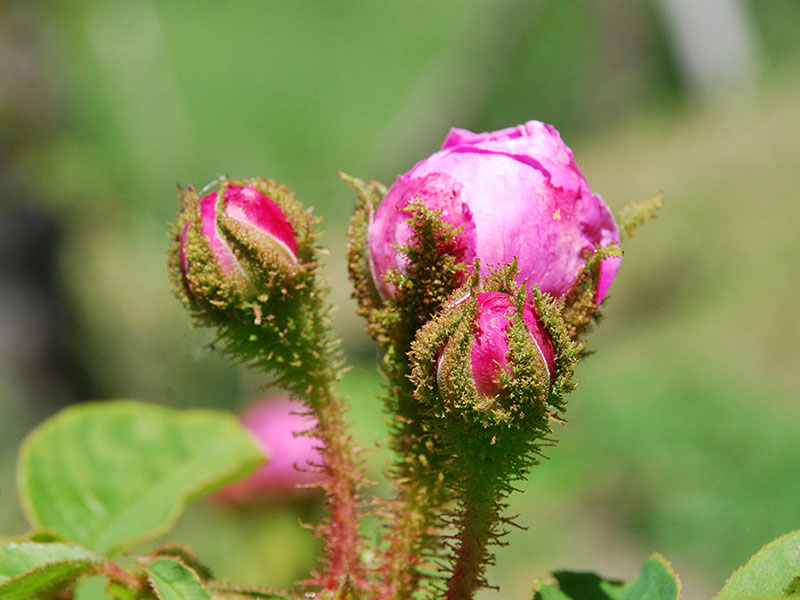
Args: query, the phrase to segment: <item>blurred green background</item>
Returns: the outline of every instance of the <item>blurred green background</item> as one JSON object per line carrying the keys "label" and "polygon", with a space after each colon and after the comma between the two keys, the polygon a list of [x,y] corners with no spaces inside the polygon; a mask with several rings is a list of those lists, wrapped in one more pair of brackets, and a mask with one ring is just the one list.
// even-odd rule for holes
{"label": "blurred green background", "polygon": [[[8,0],[0,3],[0,409],[0,532],[11,536],[26,530],[14,493],[15,450],[26,431],[64,404],[86,398],[136,397],[177,406],[218,406],[239,410],[262,394],[262,379],[233,367],[207,347],[212,337],[192,325],[169,290],[165,270],[166,226],[177,210],[176,184],[203,186],[217,175],[271,177],[291,187],[324,218],[327,265],[341,335],[354,368],[345,382],[354,403],[352,419],[358,444],[370,448],[383,436],[375,349],[354,313],[344,268],[345,229],[355,199],[336,170],[389,183],[416,161],[436,150],[451,125],[483,132],[538,118],[559,128],[592,186],[614,208],[664,191],[667,203],[660,216],[630,241],[602,325],[590,338],[594,354],[579,367],[580,386],[570,399],[569,424],[556,433],[560,441],[510,505],[525,531],[512,531],[489,577],[503,592],[483,591],[481,598],[529,598],[534,580],[557,568],[602,571],[606,576],[631,577],[653,549],[670,558],[684,579],[685,598],[707,597],[760,545],[800,524],[800,409],[798,405],[800,318],[800,179],[800,4],[796,0],[683,2],[672,0],[293,1],[94,0],[38,3]],[[221,576],[239,582],[287,585],[313,565],[315,545],[298,521],[313,519],[318,506],[277,504],[236,511],[199,501],[167,538],[190,542]],[[385,455],[373,451],[366,455],[372,477],[380,480]]]}

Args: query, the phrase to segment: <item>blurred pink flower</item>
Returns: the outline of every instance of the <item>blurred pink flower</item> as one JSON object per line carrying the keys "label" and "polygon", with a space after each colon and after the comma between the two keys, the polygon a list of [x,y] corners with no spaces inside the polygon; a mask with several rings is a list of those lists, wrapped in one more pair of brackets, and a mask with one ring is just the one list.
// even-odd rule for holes
{"label": "blurred pink flower", "polygon": [[268,458],[268,462],[248,477],[224,488],[216,494],[216,498],[224,502],[245,502],[279,496],[284,497],[306,493],[307,489],[299,486],[320,481],[324,477],[318,468],[310,468],[311,464],[320,465],[322,460],[317,449],[321,443],[318,438],[293,434],[307,431],[315,425],[315,421],[302,415],[308,411],[302,402],[279,396],[265,399],[251,406],[242,417],[242,423],[253,435]]}
{"label": "blurred pink flower", "polygon": [[[369,235],[370,255],[377,286],[385,297],[391,297],[395,290],[383,277],[391,269],[403,269],[405,257],[396,250],[412,236],[407,213],[401,210],[418,196],[430,208],[442,210],[442,218],[455,226],[461,226],[459,259],[470,266],[479,257],[482,272],[517,258],[520,271],[518,283],[529,283],[557,297],[566,297],[576,280],[588,254],[594,253],[595,246],[603,247],[619,242],[619,232],[609,208],[600,197],[592,193],[569,149],[552,126],[536,121],[530,121],[522,125],[494,132],[477,134],[463,129],[452,129],[439,152],[418,163],[407,173],[398,178],[376,211]],[[601,263],[596,299],[598,303],[603,299],[619,267],[620,258],[608,257]]]}

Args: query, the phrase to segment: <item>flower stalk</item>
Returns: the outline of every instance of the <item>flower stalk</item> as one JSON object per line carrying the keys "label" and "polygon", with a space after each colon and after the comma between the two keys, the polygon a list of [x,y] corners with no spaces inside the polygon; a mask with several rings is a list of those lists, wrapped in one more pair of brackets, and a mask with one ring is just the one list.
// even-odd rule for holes
{"label": "flower stalk", "polygon": [[490,546],[499,542],[510,522],[503,516],[504,502],[516,482],[523,479],[542,455],[541,448],[552,444],[552,422],[561,422],[564,406],[563,395],[572,389],[572,370],[581,346],[569,336],[560,314],[562,303],[533,290],[534,305],[527,302],[527,290],[516,287],[517,268],[512,264],[481,280],[477,275],[461,289],[456,291],[443,309],[419,330],[411,350],[412,379],[427,428],[437,441],[435,446],[445,485],[456,504],[446,515],[447,524],[458,531],[448,560],[447,598],[470,598],[476,590],[487,585],[484,576],[485,567],[494,561]]}
{"label": "flower stalk", "polygon": [[386,526],[384,545],[379,560],[381,598],[409,598],[430,585],[431,563],[445,552],[442,517],[451,498],[443,482],[439,456],[435,451],[435,441],[427,431],[411,380],[408,356],[415,332],[439,310],[447,297],[464,280],[466,269],[456,258],[460,230],[441,218],[442,210],[430,208],[420,202],[409,203],[404,209],[409,218],[411,234],[401,251],[409,264],[406,271],[394,270],[387,274],[386,281],[395,292],[393,297],[385,299],[375,281],[367,250],[369,229],[376,206],[384,196],[382,187],[342,175],[356,192],[359,200],[350,228],[349,267],[359,302],[359,312],[367,318],[367,329],[380,345],[383,352],[382,371],[387,381],[386,410],[392,416],[390,445],[396,453],[396,460],[389,474],[397,494],[396,498],[380,503]]}
{"label": "flower stalk", "polygon": [[364,586],[366,579],[360,560],[362,541],[358,531],[360,504],[359,491],[366,481],[345,421],[348,407],[337,385],[344,369],[339,341],[333,336],[326,288],[318,273],[317,218],[297,202],[289,189],[265,179],[221,180],[219,189],[202,197],[191,187],[181,192],[182,210],[174,227],[169,263],[174,291],[200,324],[216,327],[223,350],[238,361],[273,377],[272,383],[288,391],[292,397],[305,401],[317,423],[308,433],[320,440],[321,464],[316,466],[324,477],[316,484],[325,491],[330,515],[316,530],[323,539],[323,568],[310,582],[333,594],[345,585]]}

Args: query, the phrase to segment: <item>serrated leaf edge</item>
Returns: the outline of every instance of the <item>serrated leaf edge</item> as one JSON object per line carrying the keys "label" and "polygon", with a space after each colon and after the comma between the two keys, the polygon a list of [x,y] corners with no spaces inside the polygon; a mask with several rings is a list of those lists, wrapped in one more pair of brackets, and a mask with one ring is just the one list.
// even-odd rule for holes
{"label": "serrated leaf edge", "polygon": [[[144,407],[148,409],[174,415],[179,414],[186,418],[196,418],[209,415],[219,416],[239,425],[235,416],[224,411],[203,408],[177,409],[151,403],[130,399],[105,400],[84,402],[78,405],[67,407],[41,424],[26,435],[20,447],[17,464],[17,488],[20,504],[26,518],[32,526],[54,531],[60,535],[58,531],[47,527],[38,520],[27,490],[28,481],[24,469],[31,446],[38,437],[58,420],[67,419],[74,413],[79,413],[89,409],[110,406],[114,409],[122,410],[127,406]],[[170,530],[188,503],[208,490],[213,482],[210,478],[199,483],[176,498],[168,517],[161,527],[131,538],[117,542],[106,551],[110,554],[122,548],[132,546],[147,540],[156,538]],[[260,465],[262,460],[242,463],[237,470],[222,481],[220,486],[243,475]],[[254,449],[259,450],[255,440],[249,436]]]}

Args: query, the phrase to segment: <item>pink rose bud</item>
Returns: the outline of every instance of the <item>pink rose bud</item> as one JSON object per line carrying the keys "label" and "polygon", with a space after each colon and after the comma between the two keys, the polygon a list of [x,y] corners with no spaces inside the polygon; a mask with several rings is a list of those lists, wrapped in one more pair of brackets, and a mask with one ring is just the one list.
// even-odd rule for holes
{"label": "pink rose bud", "polygon": [[[495,396],[502,391],[501,373],[513,374],[509,356],[508,330],[517,314],[514,296],[504,292],[484,292],[477,294],[477,315],[472,327],[472,342],[468,358],[471,369],[472,380],[479,396]],[[543,378],[549,387],[552,383],[555,376],[555,358],[553,344],[550,337],[539,320],[535,308],[526,302],[523,306],[522,317],[531,341],[536,347],[541,358],[542,365],[547,371]],[[439,367],[446,365],[448,361],[460,361],[459,357],[451,354],[459,352],[458,344],[451,340],[445,344],[440,356]],[[453,387],[451,382],[444,381],[450,375],[440,368],[436,371],[440,387]]]}
{"label": "pink rose bud", "polygon": [[[395,293],[393,285],[384,278],[389,270],[404,268],[404,255],[396,249],[407,243],[412,231],[407,223],[408,213],[402,209],[418,197],[430,208],[442,210],[442,219],[461,229],[458,259],[470,265],[479,257],[482,275],[516,258],[519,266],[518,284],[529,283],[558,298],[566,297],[576,282],[587,258],[598,248],[619,243],[620,235],[612,214],[602,199],[591,192],[569,149],[553,127],[537,121],[530,121],[523,125],[494,132],[477,134],[461,129],[452,129],[439,152],[418,163],[391,187],[376,211],[369,233],[371,266],[380,292],[387,298]],[[608,256],[601,261],[596,288],[596,303],[602,301],[619,267],[620,258]]]}
{"label": "pink rose bud", "polygon": [[[292,225],[276,202],[252,184],[243,186],[237,185],[225,185],[222,189],[203,196],[198,203],[201,238],[223,278],[233,283],[234,287],[241,291],[249,287],[251,278],[248,265],[243,265],[235,250],[236,244],[254,247],[259,251],[272,253],[279,261],[290,265],[297,263],[298,244]],[[179,252],[180,266],[184,284],[190,293],[203,289],[205,282],[194,282],[191,273],[191,242],[189,234],[193,221],[187,218],[181,232]]]}
{"label": "pink rose bud", "polygon": [[324,476],[318,467],[322,461],[318,449],[322,443],[317,438],[294,434],[305,432],[314,427],[315,421],[303,415],[308,411],[300,401],[289,400],[286,396],[262,400],[246,411],[242,417],[243,424],[253,435],[268,458],[268,462],[248,477],[224,488],[216,494],[216,498],[224,502],[249,502],[272,497],[286,497],[307,492],[303,487],[321,480]]}

